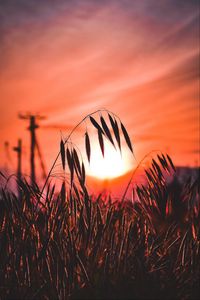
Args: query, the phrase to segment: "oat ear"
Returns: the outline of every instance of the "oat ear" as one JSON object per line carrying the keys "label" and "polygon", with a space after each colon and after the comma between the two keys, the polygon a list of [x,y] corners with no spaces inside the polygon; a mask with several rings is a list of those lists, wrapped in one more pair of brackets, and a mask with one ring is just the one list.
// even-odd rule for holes
{"label": "oat ear", "polygon": [[112,136],[110,131],[103,117],[101,115],[100,122],[101,120],[101,124],[106,136],[110,142],[111,142],[114,147],[115,147],[115,144],[114,144]]}
{"label": "oat ear", "polygon": [[61,138],[60,145],[60,149],[62,164],[63,170],[65,170],[65,148],[63,140]]}
{"label": "oat ear", "polygon": [[121,127],[125,140],[127,145],[132,153],[133,153],[133,150],[130,138],[126,129],[122,122],[121,123]]}
{"label": "oat ear", "polygon": [[103,157],[104,157],[104,144],[102,132],[99,130],[98,131],[98,137],[99,143]]}
{"label": "oat ear", "polygon": [[120,137],[118,124],[116,120],[112,118],[113,117],[109,114],[108,114],[111,125],[116,139],[118,146],[121,152],[121,142]]}
{"label": "oat ear", "polygon": [[86,151],[88,162],[90,162],[91,153],[91,149],[89,136],[87,132],[85,134],[85,143]]}

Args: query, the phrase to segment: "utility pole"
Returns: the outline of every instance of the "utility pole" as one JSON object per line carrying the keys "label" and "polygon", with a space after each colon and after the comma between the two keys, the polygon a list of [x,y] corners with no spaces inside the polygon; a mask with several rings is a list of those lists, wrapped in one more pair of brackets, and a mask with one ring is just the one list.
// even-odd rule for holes
{"label": "utility pole", "polygon": [[38,127],[38,125],[36,123],[36,117],[32,115],[28,118],[30,118],[30,126],[27,128],[30,130],[31,136],[31,147],[30,158],[31,174],[31,180],[33,184],[35,181],[35,150],[36,142],[35,131]]}
{"label": "utility pole", "polygon": [[18,145],[12,149],[17,152],[17,175],[18,179],[22,179],[21,178],[22,171],[21,173],[22,167],[22,159],[21,161],[22,155],[22,143],[21,139],[18,140]]}
{"label": "utility pole", "polygon": [[[22,142],[20,138],[18,141],[18,145],[12,149],[16,152],[17,152],[17,178],[20,182],[22,175]],[[19,197],[21,196],[21,192],[18,184],[18,191]]]}
{"label": "utility pole", "polygon": [[36,122],[36,120],[40,120],[44,119],[44,117],[39,115],[26,114],[26,115],[19,114],[19,118],[22,119],[29,120],[29,125],[28,129],[30,132],[31,141],[30,150],[30,162],[31,180],[32,184],[34,184],[36,180],[35,165],[35,152],[37,144],[36,139],[36,135],[35,130],[40,127],[39,126]]}

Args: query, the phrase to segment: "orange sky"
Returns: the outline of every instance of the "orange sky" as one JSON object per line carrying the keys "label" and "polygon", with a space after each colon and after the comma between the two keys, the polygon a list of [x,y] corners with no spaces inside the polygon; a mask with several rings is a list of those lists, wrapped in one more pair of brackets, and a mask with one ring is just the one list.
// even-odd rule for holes
{"label": "orange sky", "polygon": [[[196,1],[159,1],[154,0],[144,1],[76,1],[72,3],[68,1],[31,1],[20,0],[16,5],[14,1],[1,1],[0,8],[1,41],[0,46],[1,61],[0,66],[0,153],[0,165],[12,168],[16,163],[12,150],[10,148],[11,160],[5,157],[4,141],[9,141],[11,146],[15,145],[19,136],[23,138],[23,155],[26,160],[29,156],[29,134],[25,129],[29,124],[17,118],[18,112],[40,113],[48,118],[40,123],[47,127],[37,131],[46,165],[50,166],[59,148],[60,131],[47,128],[54,124],[65,126],[70,129],[87,114],[97,109],[106,108],[119,115],[129,131],[138,161],[148,152],[155,149],[168,151],[177,165],[199,165],[199,101],[198,68],[199,63],[198,26],[199,15]],[[26,165],[23,172],[29,172]],[[63,134],[67,135],[68,131],[63,130]]]}

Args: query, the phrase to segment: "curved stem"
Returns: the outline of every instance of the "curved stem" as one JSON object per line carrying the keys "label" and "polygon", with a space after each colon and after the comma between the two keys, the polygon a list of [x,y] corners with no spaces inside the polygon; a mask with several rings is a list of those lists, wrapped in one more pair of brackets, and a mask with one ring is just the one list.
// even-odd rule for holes
{"label": "curved stem", "polygon": [[[101,112],[106,112],[111,114],[115,117],[121,122],[121,119],[117,115],[110,111],[104,108],[103,109],[99,109],[84,117],[72,130],[64,142],[64,145],[66,145],[69,140],[70,139],[72,135],[75,131],[86,119],[95,114]],[[49,171],[42,189],[41,191],[41,195],[42,195],[46,186],[50,176],[55,166],[60,155],[60,151],[59,151]],[[136,171],[143,160],[138,164],[138,165],[136,169],[134,171],[129,182],[124,194],[122,200],[123,201],[125,197],[132,180],[133,177]],[[133,152],[133,157],[134,157],[136,161],[137,163],[137,161]],[[147,155],[144,157],[145,158]]]}
{"label": "curved stem", "polygon": [[123,203],[125,199],[127,193],[131,183],[136,172],[139,168],[144,160],[149,156],[150,156],[151,153],[157,152],[157,153],[162,151],[160,150],[153,150],[149,152],[141,159],[141,160],[138,164],[136,168],[133,171],[129,181],[127,185],[123,195],[122,198],[121,202]]}
{"label": "curved stem", "polygon": [[[109,112],[108,110],[104,109],[100,109],[95,111],[90,114],[89,114],[80,121],[72,130],[64,142],[64,145],[66,145],[66,144],[72,135],[79,126],[89,117],[99,112],[100,112],[104,111]],[[55,166],[60,155],[60,151],[59,151],[49,171],[45,181],[43,187],[41,191],[41,195],[42,195],[46,186],[50,176]],[[116,117],[119,119],[119,118],[117,115]]]}

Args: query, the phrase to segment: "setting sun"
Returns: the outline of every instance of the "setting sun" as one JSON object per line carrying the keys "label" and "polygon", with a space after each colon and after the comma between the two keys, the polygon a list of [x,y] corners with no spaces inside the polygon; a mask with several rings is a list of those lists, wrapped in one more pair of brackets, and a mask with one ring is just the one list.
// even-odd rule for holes
{"label": "setting sun", "polygon": [[98,144],[94,145],[94,149],[91,155],[91,160],[90,164],[88,168],[88,174],[94,177],[101,179],[109,179],[118,177],[124,174],[130,170],[130,165],[131,156],[126,148],[122,148],[122,155],[119,150],[114,149],[112,145],[107,142],[105,142],[105,152],[104,157],[102,156],[101,151]]}

